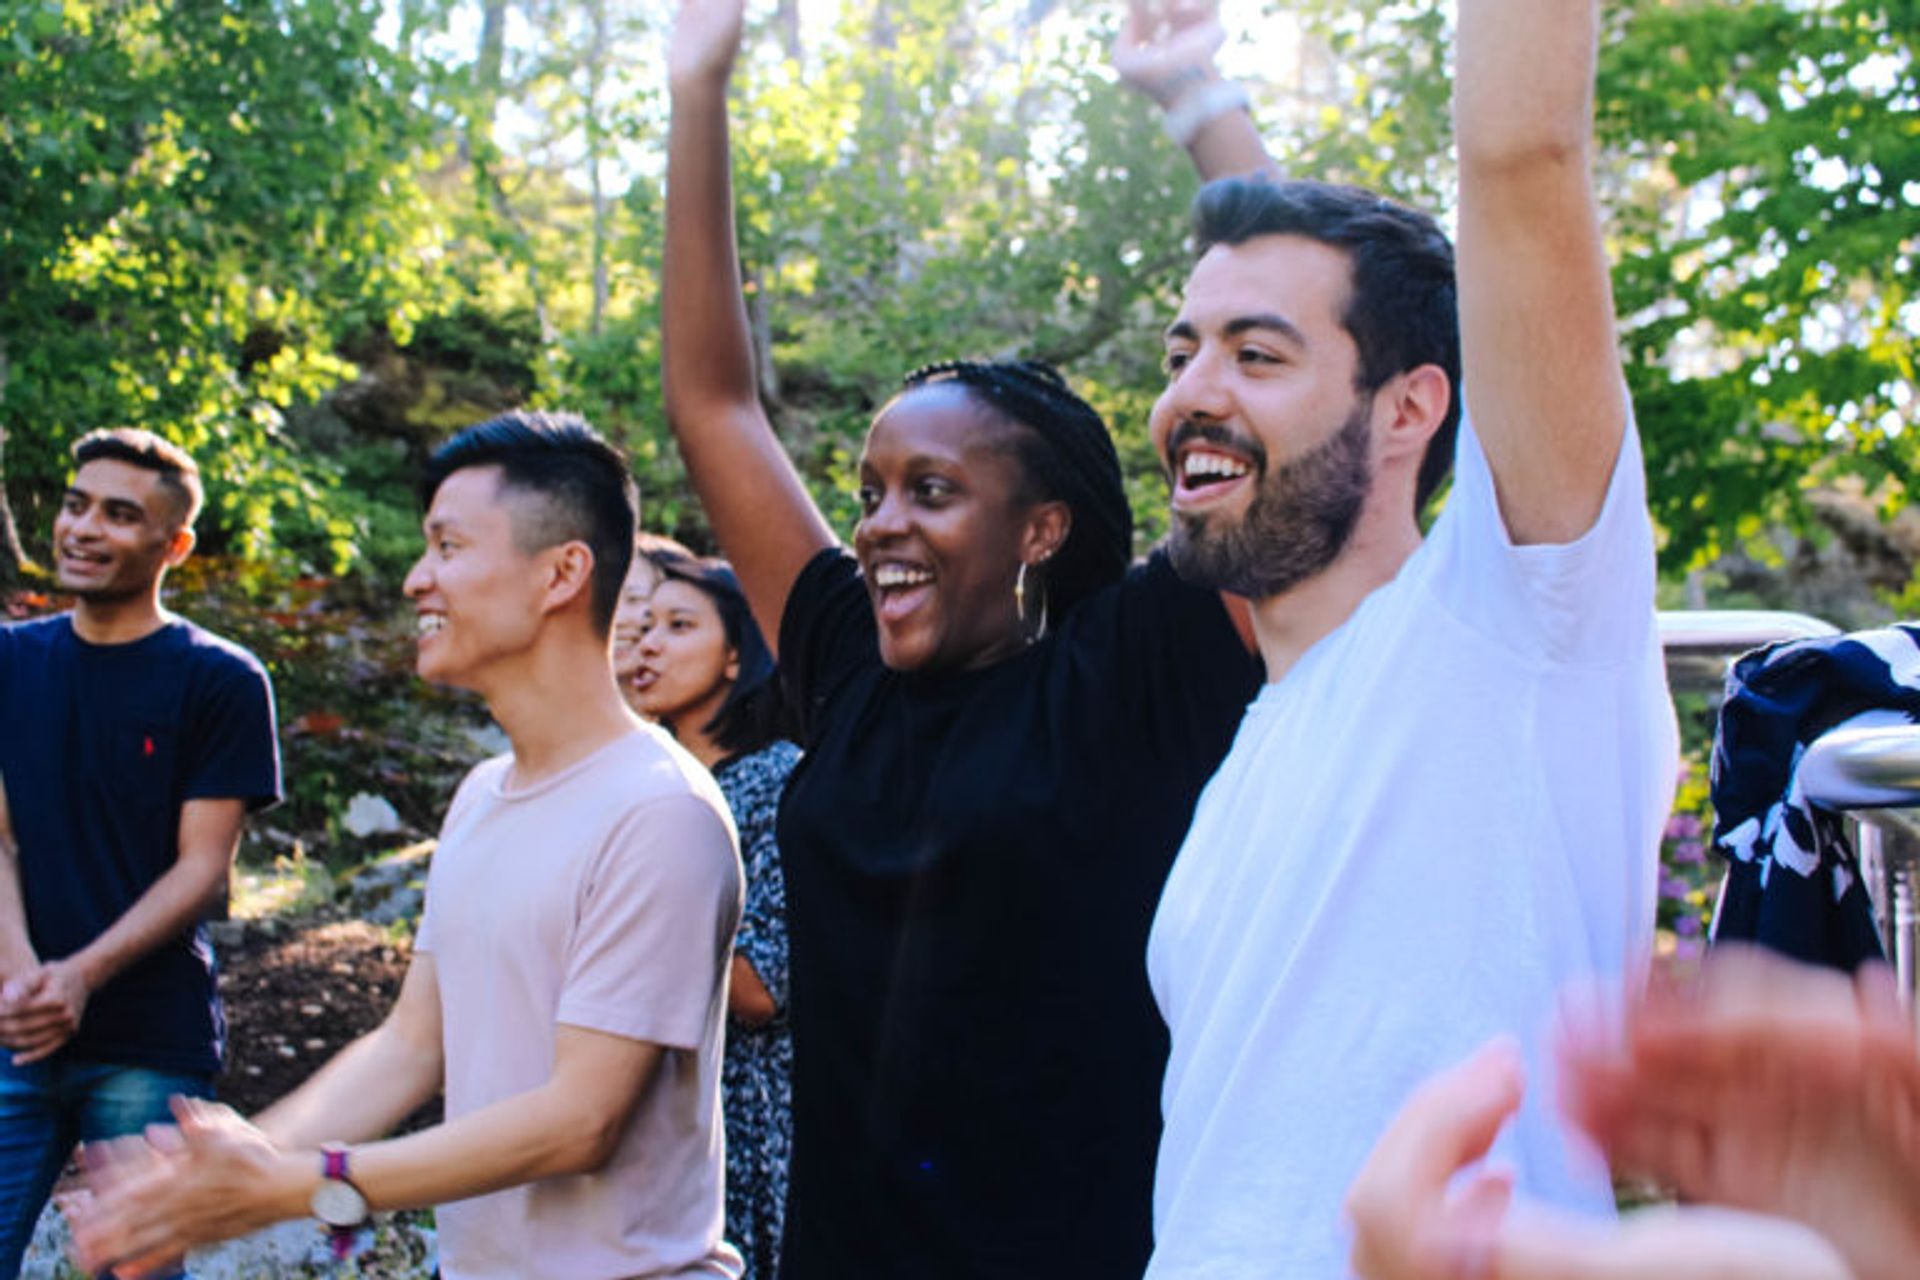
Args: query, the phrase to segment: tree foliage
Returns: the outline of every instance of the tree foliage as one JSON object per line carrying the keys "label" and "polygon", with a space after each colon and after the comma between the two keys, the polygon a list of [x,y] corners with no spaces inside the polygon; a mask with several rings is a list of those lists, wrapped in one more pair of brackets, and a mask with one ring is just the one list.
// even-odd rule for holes
{"label": "tree foliage", "polygon": [[[664,100],[657,66],[672,6],[661,0],[178,0],[14,0],[0,9],[0,401],[7,488],[35,531],[73,433],[104,421],[154,424],[211,460],[222,531],[319,560],[404,539],[397,475],[424,439],[455,426],[488,397],[431,396],[401,410],[415,426],[403,450],[350,438],[338,449],[283,429],[283,409],[329,398],[395,359],[513,369],[492,403],[527,399],[584,410],[634,453],[651,524],[698,538],[700,521],[658,417],[657,293]],[[1159,382],[1156,333],[1176,302],[1193,177],[1151,112],[1112,81],[1105,53],[1120,6],[1099,0],[845,0],[827,26],[811,6],[770,6],[743,62],[735,114],[736,184],[750,308],[774,419],[830,513],[849,518],[852,462],[866,419],[914,365],[945,356],[1027,354],[1055,359],[1115,424],[1147,536],[1165,517],[1143,421]],[[1920,229],[1920,136],[1913,0],[1610,0],[1597,104],[1623,336],[1669,568],[1682,569],[1777,522],[1806,523],[1805,487],[1854,474],[1891,509],[1908,500],[1915,450],[1913,252]],[[1229,16],[1260,19],[1262,42],[1230,45],[1226,64],[1254,85],[1257,119],[1291,171],[1367,184],[1426,208],[1450,207],[1449,7],[1406,0],[1242,0]]]}
{"label": "tree foliage", "polygon": [[327,512],[321,495],[334,475],[327,461],[294,449],[281,428],[285,407],[316,398],[351,371],[335,350],[343,337],[378,325],[404,335],[414,316],[435,303],[436,224],[420,185],[438,164],[405,68],[373,34],[379,7],[370,0],[19,0],[0,8],[0,334],[9,374],[0,392],[0,421],[8,431],[7,480],[32,529],[65,472],[65,444],[94,425],[149,425],[194,450],[209,472],[215,544],[230,536],[257,552],[275,535],[323,561],[344,558],[357,529]]}

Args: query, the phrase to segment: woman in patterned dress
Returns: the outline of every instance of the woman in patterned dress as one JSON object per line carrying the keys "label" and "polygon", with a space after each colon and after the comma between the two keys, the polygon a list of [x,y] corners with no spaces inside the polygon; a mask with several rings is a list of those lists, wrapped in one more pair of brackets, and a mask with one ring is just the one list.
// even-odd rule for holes
{"label": "woman in patterned dress", "polygon": [[788,717],[770,653],[755,625],[734,575],[724,563],[653,551],[636,561],[636,571],[651,574],[650,594],[624,595],[614,623],[621,687],[634,711],[655,720],[712,771],[736,821],[746,876],[745,907],[730,974],[727,1042],[723,1068],[727,1174],[726,1231],[746,1259],[746,1280],[771,1280],[777,1275],[791,1136],[790,1082],[792,1047],[787,1014],[787,937],[783,883],[773,825],[786,778],[801,756],[787,736]]}

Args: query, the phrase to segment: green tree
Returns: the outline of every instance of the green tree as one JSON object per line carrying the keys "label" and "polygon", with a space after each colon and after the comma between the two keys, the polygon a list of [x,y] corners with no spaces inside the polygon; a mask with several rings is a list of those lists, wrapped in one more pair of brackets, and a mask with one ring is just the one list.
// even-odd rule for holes
{"label": "green tree", "polygon": [[343,559],[357,530],[324,500],[333,472],[327,460],[301,453],[280,429],[285,406],[313,399],[353,371],[335,352],[341,336],[381,325],[402,336],[434,294],[436,223],[419,181],[436,163],[428,120],[415,107],[411,71],[373,35],[380,8],[373,0],[19,0],[0,9],[0,369],[0,424],[7,431],[6,483],[32,537],[64,472],[66,442],[101,424],[149,425],[194,450],[208,472],[213,502],[209,542],[258,553],[276,539],[321,562]]}

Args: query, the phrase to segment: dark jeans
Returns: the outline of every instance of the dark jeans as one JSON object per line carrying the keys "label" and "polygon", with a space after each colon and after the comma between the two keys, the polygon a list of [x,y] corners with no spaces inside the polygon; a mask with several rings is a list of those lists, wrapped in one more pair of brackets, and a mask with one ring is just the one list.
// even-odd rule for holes
{"label": "dark jeans", "polygon": [[208,1078],[105,1063],[57,1060],[15,1067],[6,1051],[0,1049],[0,1277],[15,1277],[41,1211],[75,1144],[139,1133],[150,1123],[172,1123],[167,1101],[172,1094],[211,1097],[211,1082]]}

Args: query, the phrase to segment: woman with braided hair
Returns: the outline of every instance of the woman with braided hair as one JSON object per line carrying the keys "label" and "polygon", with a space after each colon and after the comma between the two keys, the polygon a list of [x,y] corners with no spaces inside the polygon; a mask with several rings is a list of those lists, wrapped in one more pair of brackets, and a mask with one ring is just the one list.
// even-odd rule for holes
{"label": "woman with braided hair", "polygon": [[1261,671],[1219,596],[1180,583],[1162,554],[1130,569],[1132,526],[1117,456],[1104,424],[1051,367],[1029,362],[953,361],[918,370],[874,419],[858,466],[862,514],[848,552],[839,545],[780,446],[759,403],[731,222],[725,89],[739,42],[742,0],[686,0],[674,35],[664,288],[665,403],[692,481],[765,635],[774,639],[807,754],[791,777],[776,829],[787,881],[795,1134],[781,1275],[787,1280],[858,1277],[1139,1277],[1150,1253],[1151,1186],[1167,1040],[1144,977],[1145,939],[1161,886],[1204,783],[1226,751]]}

